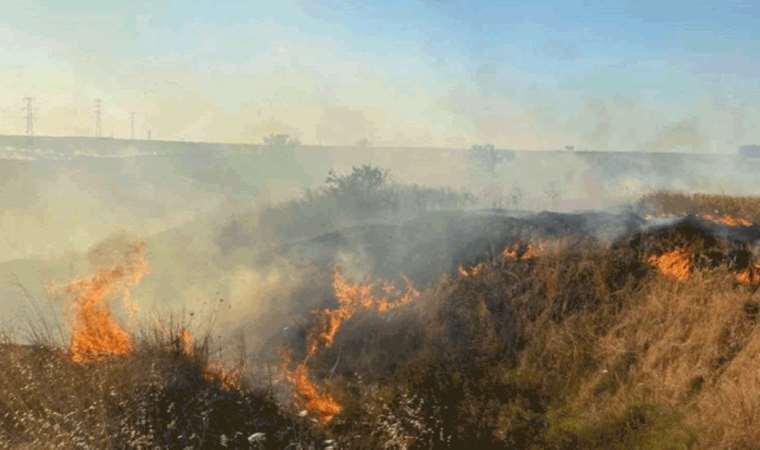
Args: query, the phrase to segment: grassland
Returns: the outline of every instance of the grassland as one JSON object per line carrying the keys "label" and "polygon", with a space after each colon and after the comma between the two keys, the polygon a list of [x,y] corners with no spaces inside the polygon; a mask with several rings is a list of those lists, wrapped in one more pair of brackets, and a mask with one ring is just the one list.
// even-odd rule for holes
{"label": "grassland", "polygon": [[[180,342],[181,329],[169,326],[135,335],[135,350],[128,355],[81,364],[70,360],[65,343],[39,342],[24,346],[6,342],[0,355],[0,447],[18,449],[45,448],[160,448],[541,449],[663,449],[756,448],[760,438],[760,401],[757,393],[760,353],[758,284],[738,276],[754,267],[753,242],[733,238],[730,226],[717,233],[697,220],[688,220],[653,229],[645,228],[608,240],[579,235],[517,243],[514,251],[486,255],[450,274],[412,300],[390,310],[354,308],[336,330],[333,341],[305,360],[317,394],[328,395],[342,407],[332,420],[322,421],[304,406],[303,394],[289,384],[278,368],[253,360],[220,368],[212,362],[209,339],[199,339],[190,350]],[[750,220],[760,216],[760,199],[678,194],[658,194],[643,198],[638,207],[655,215],[735,214]],[[676,250],[687,254],[686,272],[682,278],[667,276],[650,258]],[[308,313],[297,321],[302,339],[282,343],[297,362],[309,351],[305,343],[319,316]],[[333,280],[314,280],[316,292]],[[328,312],[341,307],[333,297]]]}

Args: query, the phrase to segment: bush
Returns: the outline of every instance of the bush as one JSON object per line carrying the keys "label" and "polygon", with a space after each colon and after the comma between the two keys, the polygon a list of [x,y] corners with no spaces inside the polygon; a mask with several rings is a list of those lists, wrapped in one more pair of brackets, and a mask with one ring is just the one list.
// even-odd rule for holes
{"label": "bush", "polygon": [[[255,223],[249,224],[250,242],[281,242],[314,237],[334,231],[340,228],[379,220],[396,221],[410,219],[428,211],[447,209],[460,209],[473,203],[474,199],[470,194],[443,189],[430,188],[416,185],[405,185],[392,182],[389,171],[375,166],[364,165],[355,167],[346,175],[330,170],[323,186],[313,190],[306,191],[302,198],[271,207],[261,212],[254,218]],[[232,222],[221,234],[226,236],[231,234],[240,235],[240,222]]]}

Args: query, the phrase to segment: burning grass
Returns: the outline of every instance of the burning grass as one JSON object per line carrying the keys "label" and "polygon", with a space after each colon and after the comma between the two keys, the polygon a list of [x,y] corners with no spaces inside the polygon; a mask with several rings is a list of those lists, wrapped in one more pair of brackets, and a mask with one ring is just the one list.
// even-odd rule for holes
{"label": "burning grass", "polygon": [[[753,251],[755,228],[739,221],[705,220],[705,210],[693,209],[689,218],[625,234],[612,241],[573,235],[558,239],[508,240],[482,260],[470,262],[429,289],[417,291],[409,281],[401,290],[388,283],[354,282],[339,269],[314,283],[314,292],[328,292],[324,308],[306,313],[298,339],[286,341],[279,372],[265,389],[252,386],[244,366],[218,366],[209,355],[208,339],[193,339],[186,327],[170,326],[147,339],[130,336],[128,352],[87,352],[88,358],[76,359],[72,350],[9,346],[0,354],[0,446],[12,448],[58,446],[66,448],[231,448],[482,449],[527,448],[566,449],[615,449],[754,448],[760,436],[760,403],[756,399],[760,354],[758,282],[760,267]],[[74,298],[96,298],[100,309],[109,298],[122,295],[143,265],[137,251],[103,273],[117,276],[84,278]],[[120,287],[94,289],[101,279],[116,279]]]}
{"label": "burning grass", "polygon": [[[71,325],[71,337],[68,349],[48,342],[19,345],[8,341],[0,344],[0,447],[13,449],[32,448],[221,448],[281,448],[294,445],[310,449],[316,440],[304,425],[286,414],[276,402],[272,391],[252,387],[243,376],[244,363],[231,366],[211,357],[209,334],[196,342],[188,328],[172,320],[156,323],[152,330],[135,335],[119,324],[109,305],[118,296],[129,306],[129,291],[148,271],[144,245],[134,243],[113,266],[98,268],[93,275],[76,279],[67,285],[65,292],[73,297],[74,316]],[[36,332],[32,336],[44,336],[48,333]]]}
{"label": "burning grass", "polygon": [[639,202],[638,208],[642,213],[657,216],[684,216],[689,215],[700,216],[707,220],[730,226],[749,226],[760,222],[760,197],[750,196],[745,197],[707,194],[693,194],[673,192],[658,192],[644,196]]}
{"label": "burning grass", "polygon": [[332,346],[335,338],[343,323],[359,312],[372,310],[382,315],[392,310],[406,305],[419,297],[420,293],[414,288],[409,280],[405,278],[406,286],[404,291],[400,291],[392,284],[388,282],[381,283],[379,287],[371,283],[350,283],[336,267],[333,278],[333,288],[337,303],[337,308],[330,308],[315,312],[317,319],[316,325],[309,333],[306,340],[306,358],[290,370],[291,360],[289,353],[285,352],[281,368],[287,380],[293,385],[298,403],[309,413],[316,416],[321,423],[326,424],[342,411],[343,407],[328,393],[316,386],[309,376],[308,361],[321,350]]}
{"label": "burning grass", "polygon": [[692,270],[692,265],[691,260],[692,254],[688,249],[678,248],[659,255],[653,255],[649,257],[647,261],[653,266],[657,268],[662,274],[678,281],[687,281]]}
{"label": "burning grass", "polygon": [[124,356],[82,364],[74,361],[64,352],[36,347],[18,347],[0,352],[0,365],[4,373],[0,380],[0,448],[91,448],[95,449],[148,448],[258,448],[249,440],[257,433],[263,433],[268,448],[284,448],[291,443],[301,443],[305,446],[314,440],[299,422],[289,417],[276,403],[270,392],[240,384],[231,389],[223,378],[208,376],[209,363],[206,348],[197,345],[192,356],[178,351],[172,341],[159,342],[135,342],[135,350]]}
{"label": "burning grass", "polygon": [[114,319],[108,304],[112,296],[121,295],[126,306],[131,306],[129,287],[138,283],[149,270],[148,264],[145,258],[145,249],[143,244],[133,244],[125,256],[124,261],[112,267],[98,269],[96,273],[90,277],[74,280],[67,285],[66,292],[75,296],[74,305],[75,314],[69,351],[72,359],[77,362],[88,362],[111,356],[127,355],[133,351],[132,337]]}
{"label": "burning grass", "polygon": [[286,353],[283,357],[281,369],[285,375],[285,379],[294,387],[296,400],[304,412],[316,417],[319,422],[323,424],[329,423],[334,417],[342,412],[343,408],[333,397],[315,384],[310,378],[306,361],[297,364],[294,369],[290,369],[291,357]]}
{"label": "burning grass", "polygon": [[[403,448],[640,448],[663,449],[698,448],[746,448],[752,445],[759,409],[743,400],[745,429],[725,428],[739,414],[733,408],[740,394],[732,377],[747,378],[732,368],[737,360],[746,365],[756,334],[757,303],[754,292],[736,281],[755,270],[748,243],[742,235],[716,234],[700,221],[689,220],[624,236],[611,243],[584,237],[544,243],[529,258],[525,244],[509,244],[497,259],[474,264],[426,292],[394,322],[347,318],[331,342],[343,347],[339,366],[333,366],[333,389],[345,392],[342,411],[329,423],[332,430],[340,430],[350,448],[382,448],[403,442]],[[310,363],[317,368],[335,360],[335,352],[322,352]]]}

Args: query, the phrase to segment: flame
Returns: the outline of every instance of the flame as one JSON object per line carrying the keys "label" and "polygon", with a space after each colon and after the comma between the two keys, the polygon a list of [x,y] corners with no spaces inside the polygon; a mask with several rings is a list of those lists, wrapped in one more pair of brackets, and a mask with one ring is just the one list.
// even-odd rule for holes
{"label": "flame", "polygon": [[530,244],[528,244],[526,249],[519,259],[526,260],[530,260],[535,258],[541,254],[544,250],[544,244],[538,244],[537,246]]}
{"label": "flame", "polygon": [[468,269],[461,265],[459,265],[458,270],[459,274],[463,277],[476,277],[483,273],[487,269],[487,265],[483,262],[481,262]]}
{"label": "flame", "polygon": [[753,286],[760,285],[760,261],[756,261],[746,269],[736,274],[736,279],[740,284],[749,285]]}
{"label": "flame", "polygon": [[176,337],[176,345],[179,352],[185,355],[192,356],[194,353],[194,339],[192,333],[186,328],[182,327]]}
{"label": "flame", "polygon": [[76,296],[74,303],[75,315],[69,351],[72,359],[77,362],[88,362],[111,356],[124,355],[130,353],[133,349],[132,337],[115,320],[107,303],[110,297],[120,295],[127,306],[132,305],[130,297],[130,287],[138,283],[150,271],[145,256],[145,247],[142,243],[133,245],[122,264],[99,270],[89,278],[77,279],[69,283],[66,289],[68,293]]}
{"label": "flame", "polygon": [[297,394],[297,401],[300,406],[307,411],[317,416],[318,420],[324,424],[329,422],[342,411],[342,405],[335,400],[329,393],[323,392],[313,383],[309,377],[308,369],[305,361],[301,362],[292,370],[289,369],[290,358],[287,353],[283,359],[282,368],[286,378],[294,387]]}
{"label": "flame", "polygon": [[[202,377],[209,382],[218,381],[224,391],[237,390],[241,387],[242,371],[240,368],[228,368],[220,361],[208,361],[203,369]],[[173,340],[173,344],[180,353],[187,356],[193,356],[195,352],[194,338],[191,332],[187,328],[181,327]]]}
{"label": "flame", "polygon": [[706,214],[701,216],[702,219],[715,223],[726,225],[732,227],[749,227],[753,226],[753,223],[747,219],[736,217],[729,215],[720,215]]}
{"label": "flame", "polygon": [[203,378],[207,381],[212,382],[217,380],[220,384],[222,389],[228,391],[237,390],[241,387],[242,371],[238,368],[228,369],[221,361],[209,361],[203,371]]}
{"label": "flame", "polygon": [[[725,225],[731,227],[749,227],[753,226],[753,223],[747,219],[726,214],[722,215],[716,214],[702,214],[697,216],[704,220],[718,224]],[[675,220],[682,216],[670,214],[664,215],[657,215],[648,214],[643,217],[646,221],[660,220]]]}
{"label": "flame", "polygon": [[664,275],[670,278],[680,281],[684,281],[688,279],[692,268],[691,257],[691,252],[684,248],[677,248],[677,249],[658,255],[653,255],[648,258],[648,262],[659,270]]}
{"label": "flame", "polygon": [[505,247],[501,254],[505,259],[522,260],[531,260],[547,252],[550,246],[550,242],[545,241],[541,241],[537,243],[530,243],[524,244],[518,240],[515,244]]}
{"label": "flame", "polygon": [[374,296],[375,287],[372,283],[362,284],[351,284],[341,273],[337,267],[334,272],[333,287],[338,306],[334,309],[326,309],[316,313],[318,317],[317,326],[307,337],[307,357],[314,355],[321,348],[326,348],[331,346],[338,331],[343,323],[359,311],[374,309],[380,313],[384,313],[409,303],[419,297],[419,293],[408,279],[404,277],[406,285],[405,290],[401,292],[388,282],[382,283],[382,290],[384,294],[393,298],[383,296],[379,297]]}
{"label": "flame", "polygon": [[336,266],[333,279],[333,289],[338,304],[337,308],[316,311],[317,321],[315,327],[308,335],[306,341],[306,358],[292,370],[290,368],[290,357],[288,353],[283,356],[282,370],[286,378],[294,387],[297,402],[306,410],[317,416],[321,423],[327,423],[342,411],[342,406],[328,393],[321,391],[309,377],[307,361],[321,349],[330,347],[343,323],[360,311],[374,310],[381,314],[386,313],[409,303],[420,297],[420,293],[414,287],[409,279],[404,276],[405,286],[403,291],[395,287],[392,283],[384,282],[379,285],[380,295],[376,295],[377,289],[376,285],[370,282],[365,284],[349,282]]}
{"label": "flame", "polygon": [[[529,243],[525,244],[520,241],[518,241],[513,244],[506,247],[502,250],[501,255],[504,259],[513,260],[519,260],[526,261],[534,259],[539,256],[547,254],[552,246],[556,247],[559,243],[547,241],[542,241],[535,243]],[[488,266],[484,261],[468,268],[460,264],[457,269],[458,273],[461,277],[475,277],[480,275],[488,269]]]}
{"label": "flame", "polygon": [[519,259],[522,254],[520,251],[521,249],[521,244],[518,240],[518,242],[510,246],[505,247],[502,253],[502,257],[509,259]]}

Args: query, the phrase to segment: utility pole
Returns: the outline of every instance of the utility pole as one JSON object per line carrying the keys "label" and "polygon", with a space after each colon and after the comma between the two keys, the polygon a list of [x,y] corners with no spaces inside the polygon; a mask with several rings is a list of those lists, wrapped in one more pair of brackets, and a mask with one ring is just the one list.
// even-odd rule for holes
{"label": "utility pole", "polygon": [[34,120],[33,97],[24,97],[25,107],[26,129],[26,134],[29,138],[34,136]]}
{"label": "utility pole", "polygon": [[130,136],[131,140],[135,140],[135,113],[131,111],[130,116]]}
{"label": "utility pole", "polygon": [[101,123],[102,101],[99,97],[95,101],[95,137],[99,139],[102,135]]}

